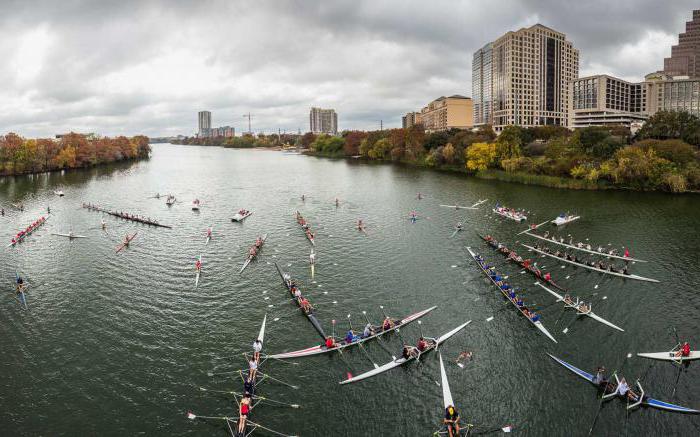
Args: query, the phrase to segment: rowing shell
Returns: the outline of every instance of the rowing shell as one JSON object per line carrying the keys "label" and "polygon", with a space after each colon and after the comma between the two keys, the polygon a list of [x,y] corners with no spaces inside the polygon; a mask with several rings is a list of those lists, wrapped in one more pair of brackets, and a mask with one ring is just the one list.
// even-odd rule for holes
{"label": "rowing shell", "polygon": [[[685,413],[700,413],[700,411],[677,405],[661,401],[648,397],[643,397],[642,404],[650,407],[669,411]],[[582,370],[550,354],[547,354],[554,360],[571,371],[584,379],[597,386],[593,379],[593,375]]]}
{"label": "rowing shell", "polygon": [[[258,253],[257,251],[255,256],[250,256],[250,253],[248,256],[242,267],[239,272],[239,274],[242,273],[252,260],[256,258]],[[266,235],[263,235],[261,244],[258,250],[261,250],[264,244],[268,234],[264,234]]]}
{"label": "rowing shell", "polygon": [[681,357],[675,356],[676,350],[673,350],[668,352],[648,353],[637,353],[637,356],[655,360],[668,361],[680,362],[681,361],[688,361],[700,359],[700,351],[691,351],[689,356],[685,357],[686,356]]}
{"label": "rowing shell", "polygon": [[438,353],[439,357],[442,390],[443,394],[443,400],[444,408],[446,409],[450,406],[454,406],[453,400],[449,386],[449,383],[444,366],[442,357],[440,353]]}
{"label": "rowing shell", "polygon": [[553,258],[563,262],[566,262],[573,265],[596,271],[602,273],[625,278],[632,279],[649,282],[658,283],[659,281],[654,279],[632,274],[625,274],[602,269],[584,264],[568,260],[546,252],[527,245],[521,243],[521,245],[529,249],[542,254]]}
{"label": "rowing shell", "polygon": [[432,307],[408,316],[401,320],[396,322],[392,328],[375,333],[377,334],[362,338],[354,342],[348,343],[344,340],[337,342],[337,346],[329,349],[324,344],[310,347],[305,349],[277,354],[269,356],[269,358],[278,359],[283,359],[303,357],[321,354],[343,349],[352,346],[377,338],[383,335],[406,325],[413,321],[417,320],[427,314],[434,310],[437,306]]}
{"label": "rowing shell", "polygon": [[497,214],[501,216],[515,221],[520,222],[527,220],[527,216],[523,214],[516,214],[509,212],[504,211],[493,208],[492,211]]}
{"label": "rowing shell", "polygon": [[[17,299],[21,305],[22,305],[27,309],[28,309],[24,287],[26,287],[26,283],[24,283],[22,288],[20,288],[19,292],[19,296]],[[15,290],[16,292],[17,283],[18,278],[19,280],[19,275],[16,271]]]}
{"label": "rowing shell", "polygon": [[211,239],[211,236],[213,231],[213,227],[210,227],[208,230],[207,236],[205,244],[208,244]]}
{"label": "rowing shell", "polygon": [[472,205],[471,204],[471,208],[472,208],[479,209],[475,207],[477,207],[482,204],[489,200],[487,199],[483,199],[478,201]]}
{"label": "rowing shell", "polygon": [[241,222],[252,214],[252,212],[250,211],[248,211],[244,214],[236,213],[231,219],[232,222]]}
{"label": "rowing shell", "polygon": [[584,315],[589,317],[593,319],[614,329],[624,332],[624,329],[621,328],[608,321],[597,315],[591,311],[586,313],[578,311],[578,305],[566,303],[563,296],[562,296],[540,283],[535,281],[535,284],[539,286],[548,292],[555,297],[559,301],[564,302],[565,306],[577,310],[577,315]]}
{"label": "rowing shell", "polygon": [[66,237],[71,239],[84,238],[89,238],[86,236],[79,235],[60,233],[52,233],[51,235]]}
{"label": "rowing shell", "polygon": [[[201,271],[201,267],[196,269],[195,286],[196,287],[198,287]],[[201,265],[202,256],[201,253],[198,259],[200,263],[200,267]]]}
{"label": "rowing shell", "polygon": [[559,216],[550,222],[557,226],[561,226],[572,222],[580,218],[580,216],[571,216],[563,217]]}
{"label": "rowing shell", "polygon": [[444,207],[453,209],[457,210],[464,209],[477,210],[478,208],[470,206],[450,205],[442,205],[441,203],[440,207]]}
{"label": "rowing shell", "polygon": [[470,320],[438,338],[434,344],[430,344],[424,351],[420,352],[415,356],[410,356],[409,358],[401,357],[362,374],[355,376],[339,382],[341,385],[360,381],[369,378],[393,369],[413,360],[419,359],[424,354],[438,347],[442,343],[459,332],[472,322]]}
{"label": "rowing shell", "polygon": [[591,250],[566,243],[539,235],[538,234],[530,233],[530,229],[522,232],[529,236],[566,247],[577,250],[609,258],[614,258],[623,260],[628,261],[643,262],[647,262],[647,261],[630,257],[626,257],[622,256],[609,254],[602,252]]}
{"label": "rowing shell", "polygon": [[[326,337],[327,337],[320,323],[313,313],[307,313],[302,308],[302,312],[307,318],[325,342]],[[277,263],[274,264],[282,280],[291,297],[292,294],[290,281],[286,280],[283,273]],[[295,299],[293,299],[297,306],[301,309],[300,303]]]}
{"label": "rowing shell", "polygon": [[510,298],[506,292],[498,285],[494,279],[492,279],[488,272],[482,265],[476,257],[476,255],[469,246],[467,249],[474,260],[483,272],[488,278],[496,287],[506,298],[510,303],[514,305],[523,316],[539,330],[546,336],[554,342],[557,343],[556,340],[544,326],[541,321],[533,321],[530,317],[526,315],[520,307],[514,302]]}
{"label": "rowing shell", "polygon": [[118,253],[125,247],[136,237],[137,233],[136,231],[131,237],[128,237],[128,234],[126,241],[119,246],[116,251]]}

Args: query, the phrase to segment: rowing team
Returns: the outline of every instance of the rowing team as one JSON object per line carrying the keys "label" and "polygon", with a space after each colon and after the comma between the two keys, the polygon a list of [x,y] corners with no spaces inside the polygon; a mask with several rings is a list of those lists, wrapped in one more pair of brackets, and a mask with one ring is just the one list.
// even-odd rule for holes
{"label": "rowing team", "polygon": [[629,261],[625,260],[625,264],[624,267],[618,268],[611,263],[606,265],[602,260],[595,261],[593,260],[586,261],[580,258],[575,254],[570,254],[566,252],[557,250],[553,252],[546,246],[541,246],[536,243],[534,247],[545,252],[553,255],[559,258],[562,258],[577,263],[586,265],[601,270],[606,270],[615,273],[630,275],[628,264]]}
{"label": "rowing team", "polygon": [[253,356],[251,360],[249,360],[249,370],[248,375],[244,380],[244,394],[241,400],[239,410],[238,431],[238,435],[245,435],[245,432],[247,424],[246,422],[252,408],[252,399],[255,394],[255,383],[257,375],[258,367],[260,363],[260,356],[262,349],[262,343],[260,339],[256,339],[253,344]]}
{"label": "rowing team", "polygon": [[158,223],[154,220],[152,220],[149,216],[148,218],[135,215],[132,215],[128,213],[120,212],[119,213],[115,212],[113,214],[119,217],[126,219],[135,221],[139,221],[149,223]]}
{"label": "rowing team", "polygon": [[491,235],[485,235],[484,239],[490,246],[494,247],[500,252],[508,255],[508,258],[516,262],[539,278],[543,279],[547,282],[552,282],[551,275],[548,271],[543,275],[540,269],[533,265],[531,259],[524,259],[514,251],[509,249],[501,243],[496,242]]}
{"label": "rowing team", "polygon": [[629,386],[624,377],[620,379],[616,386],[616,384],[610,381],[605,376],[606,369],[602,366],[597,368],[594,376],[592,382],[597,385],[603,390],[604,394],[614,394],[634,402],[640,402],[640,395],[632,390]]}
{"label": "rowing team", "polygon": [[529,318],[532,322],[536,322],[540,320],[540,316],[526,307],[522,299],[516,294],[514,289],[511,285],[504,281],[502,277],[495,271],[495,268],[487,264],[480,255],[477,255],[477,260],[487,272],[489,276],[499,287],[502,291],[506,293],[510,301],[516,305],[522,312],[525,316]]}
{"label": "rowing team", "polygon": [[294,298],[302,309],[306,314],[312,314],[313,311],[313,307],[308,300],[303,295],[302,297],[301,291],[294,281],[291,279],[290,275],[285,273],[284,278],[287,283],[289,283],[290,291]]}
{"label": "rowing team", "polygon": [[258,251],[264,243],[261,237],[257,237],[257,238],[253,246],[252,245],[249,251],[249,257],[252,258],[256,256],[258,252]]}
{"label": "rowing team", "polygon": [[[573,241],[573,237],[569,235],[569,240],[567,244],[571,246],[575,246],[581,249],[585,249],[590,251],[594,250],[590,244],[581,242],[575,243]],[[602,246],[598,246],[595,250],[596,251],[600,253],[609,255],[618,256],[619,252],[617,249],[613,249],[607,250]],[[549,237],[549,231],[546,231],[543,236],[544,238],[550,238],[552,241],[560,243],[565,243],[565,239],[562,237],[557,238],[557,237],[553,235]],[[630,253],[628,248],[625,248],[623,257],[627,258],[631,257]]]}
{"label": "rowing team", "polygon": [[421,336],[417,342],[416,346],[408,345],[404,345],[402,355],[404,359],[408,359],[418,357],[422,353],[428,349],[433,347],[437,344],[437,340],[433,338],[429,338],[427,339]]}
{"label": "rowing team", "polygon": [[306,229],[308,229],[309,225],[303,217],[298,211],[296,217],[298,224],[305,228]]}
{"label": "rowing team", "polygon": [[[349,329],[344,339],[344,343],[347,345],[363,339],[371,337],[375,335],[379,332],[377,327],[368,322],[365,326],[361,335],[356,335],[353,329]],[[388,316],[387,316],[382,323],[381,330],[386,331],[393,329],[396,325],[396,322]],[[326,348],[330,349],[339,346],[334,337],[330,336],[326,338],[325,343]]]}
{"label": "rowing team", "polygon": [[513,208],[503,207],[505,206],[499,206],[497,203],[496,208],[495,208],[497,212],[509,215],[516,218],[525,217],[525,215],[524,211],[519,211]]}
{"label": "rowing team", "polygon": [[15,244],[23,239],[27,235],[28,235],[45,222],[46,218],[42,216],[41,218],[34,222],[30,225],[23,231],[21,231],[11,240],[11,244]]}

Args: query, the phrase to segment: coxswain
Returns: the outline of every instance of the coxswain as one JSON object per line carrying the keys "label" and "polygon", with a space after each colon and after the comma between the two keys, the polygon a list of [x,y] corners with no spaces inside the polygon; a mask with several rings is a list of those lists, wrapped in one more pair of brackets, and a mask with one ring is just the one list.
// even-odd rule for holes
{"label": "coxswain", "polygon": [[689,357],[691,353],[691,349],[689,344],[688,342],[684,342],[681,348],[677,351],[676,350],[675,356],[679,358]]}
{"label": "coxswain", "polygon": [[262,343],[260,339],[256,339],[253,344],[253,349],[254,353],[253,358],[256,362],[259,362],[260,358],[260,354],[262,350]]}
{"label": "coxswain", "polygon": [[247,418],[250,412],[251,398],[250,396],[245,396],[241,399],[239,412],[238,431],[238,435],[245,435],[246,425]]}
{"label": "coxswain", "polygon": [[395,322],[388,316],[386,316],[382,324],[382,326],[385,331],[390,329],[394,328],[395,324]]}
{"label": "coxswain", "polygon": [[447,427],[449,437],[460,437],[460,430],[459,423],[460,417],[458,412],[453,405],[448,405],[445,411],[444,423]]}
{"label": "coxswain", "polygon": [[249,377],[250,379],[255,380],[257,372],[258,364],[257,360],[252,359],[250,360],[249,361]]}

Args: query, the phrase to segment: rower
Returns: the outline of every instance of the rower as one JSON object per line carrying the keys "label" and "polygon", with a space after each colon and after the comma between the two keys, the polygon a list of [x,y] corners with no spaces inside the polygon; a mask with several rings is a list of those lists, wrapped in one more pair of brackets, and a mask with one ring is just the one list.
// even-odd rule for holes
{"label": "rower", "polygon": [[444,423],[447,427],[449,437],[460,437],[460,430],[459,423],[460,417],[458,412],[453,405],[448,405],[445,411]]}
{"label": "rower", "polygon": [[245,394],[254,395],[255,387],[255,381],[249,377],[245,379],[244,384],[244,392]]}
{"label": "rower", "polygon": [[198,260],[196,260],[195,264],[195,268],[198,272],[201,268],[201,262],[198,258]]}
{"label": "rower", "polygon": [[253,344],[253,349],[254,353],[253,357],[256,362],[259,362],[260,358],[260,353],[262,349],[262,343],[260,339],[256,339]]}
{"label": "rower", "polygon": [[302,296],[300,289],[298,287],[294,287],[293,286],[292,291],[294,298],[298,300],[298,301],[301,300]]}
{"label": "rower", "polygon": [[24,281],[22,277],[21,276],[17,276],[16,283],[16,290],[18,294],[23,291],[24,287]]}
{"label": "rower", "polygon": [[679,350],[675,352],[675,356],[679,358],[689,357],[690,356],[691,350],[690,346],[688,342],[684,342],[682,346]]}
{"label": "rower", "polygon": [[626,381],[624,376],[619,382],[617,389],[617,394],[622,397],[630,400],[635,402],[639,399],[639,395],[632,390],[631,390]]}
{"label": "rower", "polygon": [[238,426],[238,435],[245,435],[246,423],[247,418],[249,414],[251,406],[251,396],[244,396],[240,403],[239,417]]}
{"label": "rower", "polygon": [[304,201],[305,201],[305,196],[303,193],[301,196],[301,200]]}
{"label": "rower", "polygon": [[337,197],[335,200],[335,206],[338,207],[339,205],[339,200]]}
{"label": "rower", "polygon": [[460,364],[468,362],[472,360],[473,354],[471,351],[462,351],[458,356],[458,357],[455,362],[459,365]]}
{"label": "rower", "polygon": [[334,338],[330,336],[325,338],[325,346],[328,350],[329,349],[336,347],[337,345]]}
{"label": "rower", "polygon": [[391,329],[395,326],[395,322],[388,316],[387,315],[383,322],[382,326],[385,331]]}
{"label": "rower", "polygon": [[426,350],[428,346],[428,342],[421,336],[417,344],[417,348],[420,352],[424,352]]}
{"label": "rower", "polygon": [[349,329],[347,333],[345,339],[346,343],[349,344],[355,341],[356,339],[356,337],[352,329]]}
{"label": "rower", "polygon": [[306,314],[311,314],[313,310],[313,307],[307,299],[303,297],[301,297],[300,304],[301,308],[303,309]]}
{"label": "rower", "polygon": [[368,322],[364,327],[363,336],[364,337],[366,338],[371,336],[374,335],[374,328],[372,324]]}
{"label": "rower", "polygon": [[420,354],[419,353],[416,347],[409,345],[404,345],[404,347],[402,353],[403,358],[407,360],[411,358],[412,357],[416,357]]}
{"label": "rower", "polygon": [[607,378],[605,378],[605,373],[606,369],[601,366],[596,369],[596,370],[594,375],[592,379],[592,382],[600,386],[605,386],[607,383]]}
{"label": "rower", "polygon": [[258,363],[255,359],[251,359],[250,361],[249,359],[249,378],[253,380],[255,380],[257,372],[258,364]]}

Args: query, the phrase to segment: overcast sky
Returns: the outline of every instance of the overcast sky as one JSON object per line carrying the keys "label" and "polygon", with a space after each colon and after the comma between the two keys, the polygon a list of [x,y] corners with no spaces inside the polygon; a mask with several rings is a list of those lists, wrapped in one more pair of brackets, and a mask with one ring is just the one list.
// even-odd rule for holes
{"label": "overcast sky", "polygon": [[25,136],[49,136],[70,130],[114,135],[143,133],[149,136],[191,134],[196,130],[197,110],[211,109],[214,126],[233,125],[239,133],[248,128],[242,114],[252,112],[253,131],[308,130],[308,112],[311,105],[337,109],[340,129],[377,129],[382,119],[386,128],[400,126],[402,115],[441,95],[471,95],[471,59],[474,51],[509,30],[540,23],[565,33],[581,53],[581,75],[604,73],[639,81],[645,74],[663,68],[663,60],[691,17],[698,0],[559,0],[381,1],[340,0],[160,1],[136,0],[102,1],[63,0],[59,1],[0,0],[0,134],[13,131]]}

